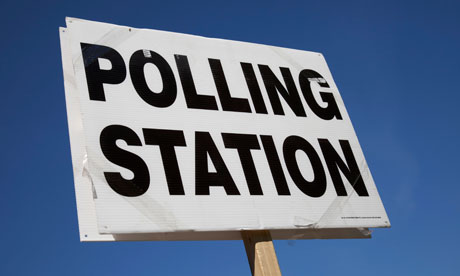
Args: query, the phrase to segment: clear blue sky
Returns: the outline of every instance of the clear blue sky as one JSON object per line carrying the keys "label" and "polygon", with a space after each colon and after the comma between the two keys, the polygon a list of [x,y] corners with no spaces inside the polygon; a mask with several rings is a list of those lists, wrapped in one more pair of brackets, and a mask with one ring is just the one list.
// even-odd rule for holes
{"label": "clear blue sky", "polygon": [[142,28],[149,28],[322,52],[325,56],[349,112],[368,163],[392,224],[392,229],[376,229],[371,240],[314,240],[274,241],[283,275],[424,275],[459,275],[460,183],[458,176],[460,170],[459,153],[460,129],[458,105],[460,100],[460,1],[247,1],[77,1],[14,1],[2,0],[0,4],[1,15],[0,112],[2,152],[0,156],[1,187],[0,198],[0,275],[251,275],[242,241],[80,243],[79,238],[65,105],[58,27],[65,26],[65,16],[74,17]]}

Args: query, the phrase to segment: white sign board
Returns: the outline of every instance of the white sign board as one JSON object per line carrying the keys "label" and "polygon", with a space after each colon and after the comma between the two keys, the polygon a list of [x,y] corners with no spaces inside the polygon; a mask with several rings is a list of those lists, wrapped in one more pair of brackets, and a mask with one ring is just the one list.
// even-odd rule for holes
{"label": "white sign board", "polygon": [[240,230],[270,229],[274,238],[335,238],[368,237],[367,227],[390,227],[388,219],[343,102],[322,54],[298,50],[152,30],[139,29],[69,18],[66,27],[60,29],[67,107],[81,240],[121,240],[238,239]]}

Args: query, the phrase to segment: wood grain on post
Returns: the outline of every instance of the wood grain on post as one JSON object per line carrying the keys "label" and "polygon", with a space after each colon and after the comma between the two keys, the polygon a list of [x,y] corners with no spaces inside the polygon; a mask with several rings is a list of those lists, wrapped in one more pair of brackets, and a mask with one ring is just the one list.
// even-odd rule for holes
{"label": "wood grain on post", "polygon": [[278,262],[271,236],[269,231],[261,230],[255,231],[242,231],[241,234],[245,246],[248,259],[251,269],[253,276],[281,276],[281,273]]}

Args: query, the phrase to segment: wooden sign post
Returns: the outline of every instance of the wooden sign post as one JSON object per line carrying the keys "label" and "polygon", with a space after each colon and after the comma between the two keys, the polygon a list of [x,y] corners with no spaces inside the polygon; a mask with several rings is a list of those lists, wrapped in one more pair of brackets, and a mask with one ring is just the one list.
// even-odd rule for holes
{"label": "wooden sign post", "polygon": [[242,231],[241,234],[245,247],[248,259],[253,276],[281,276],[281,272],[279,266],[272,239],[269,231],[263,230],[259,230],[255,231]]}

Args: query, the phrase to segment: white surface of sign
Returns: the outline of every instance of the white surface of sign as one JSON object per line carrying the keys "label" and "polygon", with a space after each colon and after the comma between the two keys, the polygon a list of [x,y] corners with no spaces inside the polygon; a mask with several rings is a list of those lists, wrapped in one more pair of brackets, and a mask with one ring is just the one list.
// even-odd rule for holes
{"label": "white surface of sign", "polygon": [[390,227],[388,219],[343,102],[322,54],[256,44],[217,39],[153,30],[139,29],[69,18],[66,27],[60,29],[67,107],[81,240],[142,240],[207,239],[238,239],[240,230],[267,229],[272,231],[274,238],[331,238],[366,237],[368,227]]}

